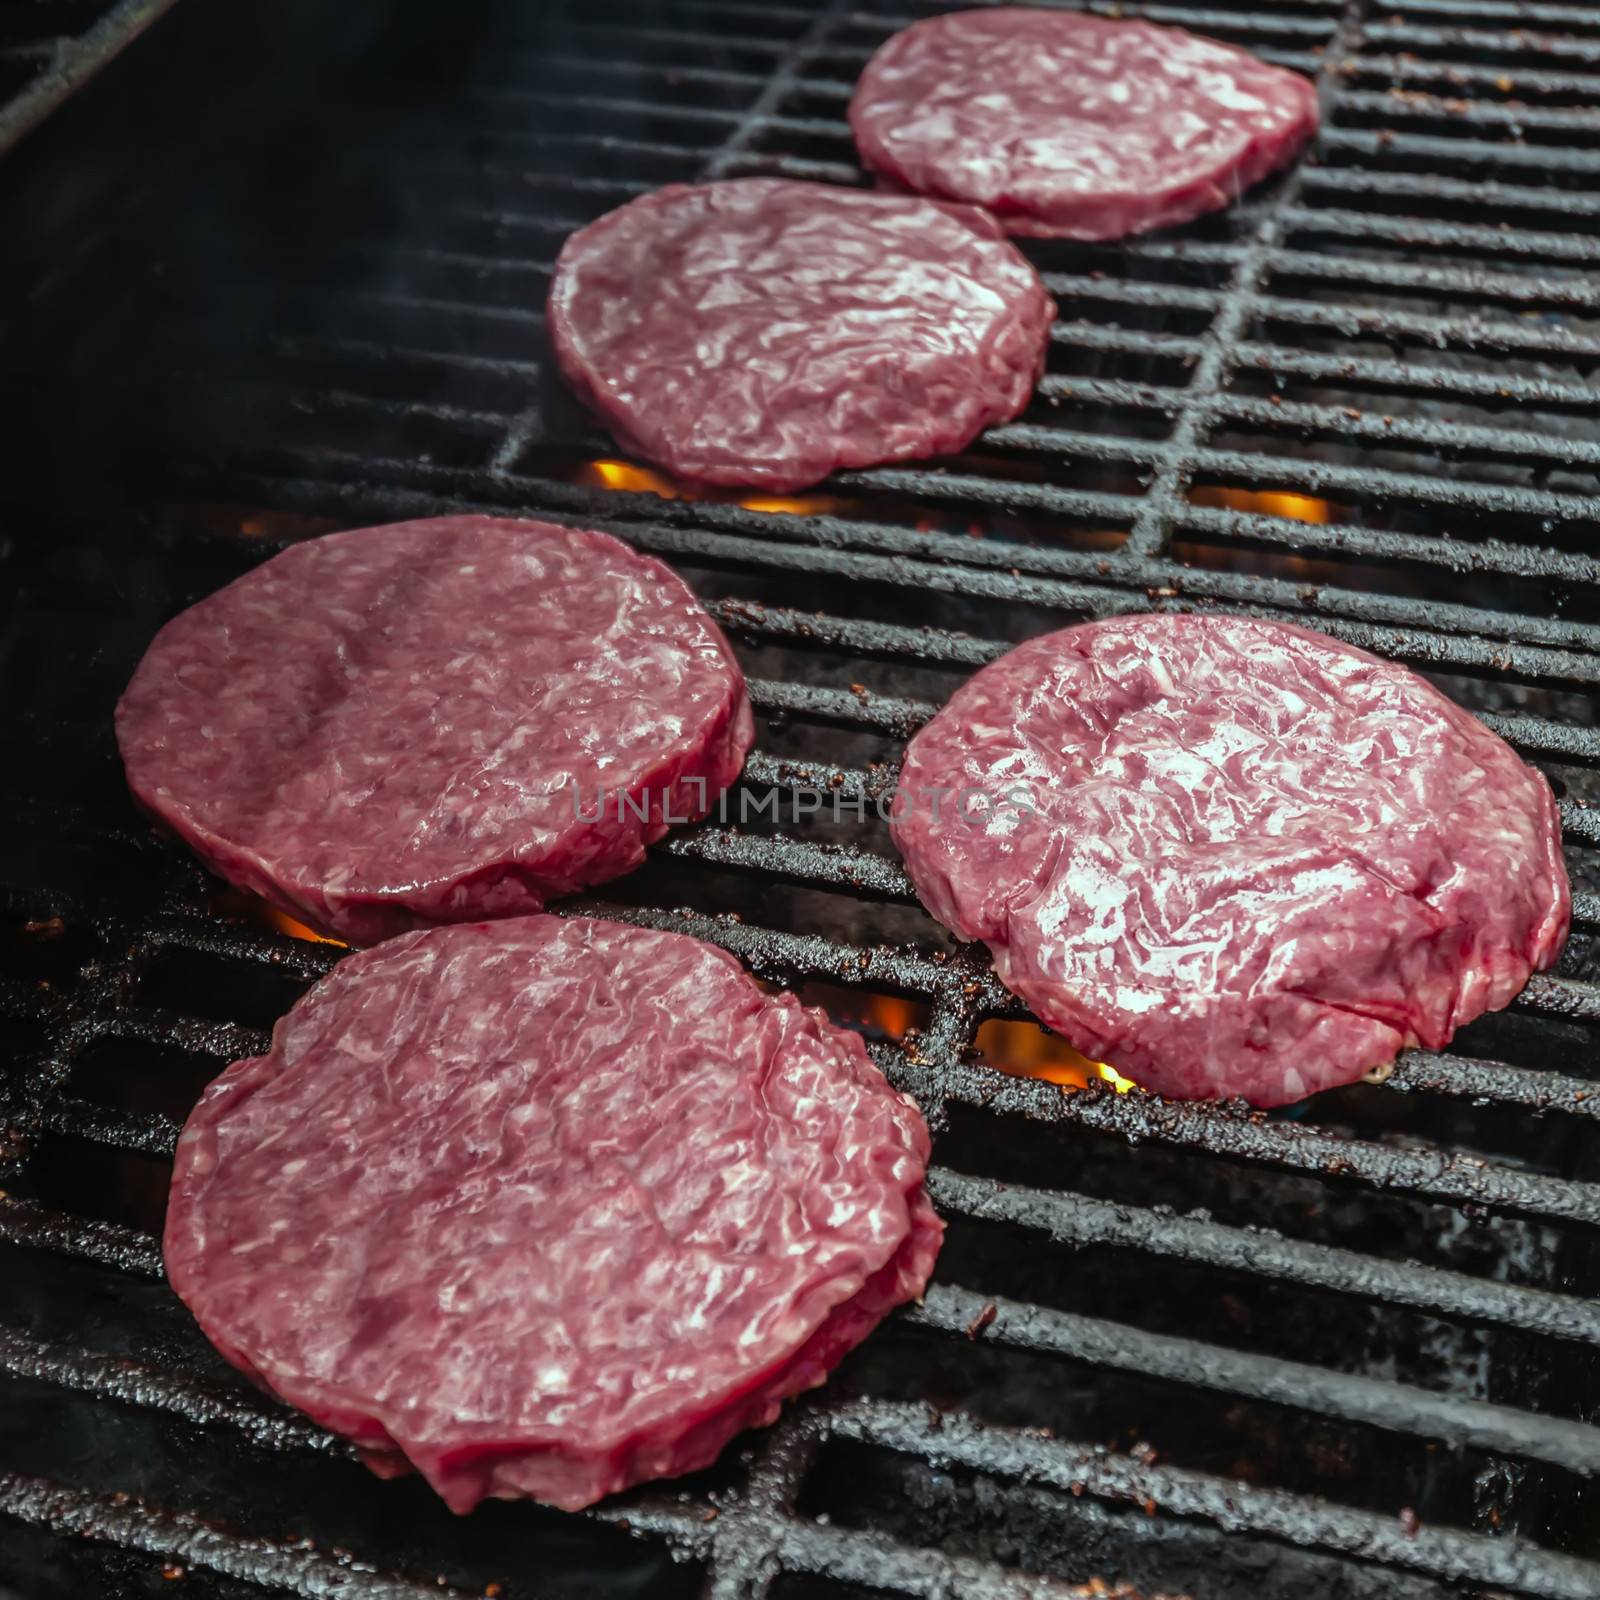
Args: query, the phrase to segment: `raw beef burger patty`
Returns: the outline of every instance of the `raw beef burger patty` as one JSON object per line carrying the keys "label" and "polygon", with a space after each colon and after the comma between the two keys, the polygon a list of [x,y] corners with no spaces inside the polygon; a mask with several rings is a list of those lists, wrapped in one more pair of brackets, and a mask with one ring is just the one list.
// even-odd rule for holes
{"label": "raw beef burger patty", "polygon": [[773,1421],[784,1399],[814,1385],[897,1304],[922,1293],[943,1233],[922,1188],[930,1140],[915,1106],[888,1086],[858,1039],[789,996],[767,997],[728,954],[688,937],[578,918],[544,916],[415,932],[343,961],[277,1025],[268,1055],[237,1062],[207,1089],[180,1137],[163,1248],[171,1282],[223,1354],[315,1419],[355,1441],[384,1475],[414,1466],[458,1513],[488,1497],[529,1497],[574,1510],[628,1485],[705,1466],[739,1430]]}
{"label": "raw beef burger patty", "polygon": [[1315,133],[1320,115],[1312,83],[1232,46],[1172,28],[1057,11],[1001,8],[946,14],[915,24],[888,40],[871,59],[854,92],[848,115],[861,159],[886,179],[911,190],[985,206],[1014,234],[1089,240],[1112,239],[1184,222],[1232,203],[1246,187],[1290,162]]}
{"label": "raw beef burger patty", "polygon": [[629,871],[671,821],[700,816],[739,772],[754,732],[742,675],[720,631],[673,572],[607,535],[534,522],[459,515],[335,534],[296,545],[169,622],[149,649],[116,710],[117,736],[134,796],[218,872],[317,927],[362,944],[419,924],[536,911],[546,899]]}
{"label": "raw beef burger patty", "polygon": [[[1075,627],[1027,642],[976,674],[909,745],[894,833],[923,903],[960,937],[988,942],[1002,980],[1076,1047],[1152,1090],[1184,1099],[1241,1096],[1260,1106],[1288,1103],[1386,1065],[1407,1044],[1441,1048],[1461,1024],[1508,1003],[1534,971],[1552,964],[1566,935],[1570,907],[1557,810],[1549,785],[1492,732],[1412,672],[1305,629],[1234,617],[1138,616]],[[932,815],[935,791],[973,789],[997,798],[1016,786],[1030,792],[1034,808],[969,797]]]}
{"label": "raw beef burger patty", "polygon": [[1054,308],[1033,268],[983,213],[919,199],[771,179],[737,179],[696,187],[674,185],[629,203],[573,235],[561,251],[549,298],[549,329],[560,366],[570,384],[624,445],[693,485],[753,486],[779,493],[815,483],[836,470],[957,451],[992,423],[1012,418],[1025,407],[1042,370]]}

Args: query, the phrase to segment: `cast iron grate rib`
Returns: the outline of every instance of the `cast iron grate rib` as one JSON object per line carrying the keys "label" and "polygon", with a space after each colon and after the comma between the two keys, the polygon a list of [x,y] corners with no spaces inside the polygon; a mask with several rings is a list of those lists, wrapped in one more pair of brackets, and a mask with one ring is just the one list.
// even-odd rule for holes
{"label": "cast iron grate rib", "polygon": [[[900,937],[916,904],[880,830],[820,837],[709,824],[663,845],[661,893],[571,907],[691,931],[733,949],[764,979],[916,1001],[917,1027],[872,1048],[936,1124],[935,1198],[956,1226],[1009,1231],[1039,1250],[1113,1251],[1157,1272],[1196,1271],[1418,1315],[1584,1357],[1599,1335],[1589,1231],[1600,1225],[1600,1165],[1589,1137],[1600,1103],[1585,1045],[1600,1025],[1587,950],[1595,934],[1600,619],[1597,291],[1592,275],[1600,31],[1579,7],[1426,0],[1365,12],[1333,1],[1088,6],[1192,25],[1322,76],[1327,125],[1318,160],[1188,237],[1037,254],[1062,307],[1041,404],[952,465],[844,474],[803,517],[771,505],[671,500],[573,475],[610,445],[528,394],[544,376],[538,308],[554,251],[569,228],[661,180],[759,172],[859,183],[842,117],[853,76],[880,38],[935,6],[679,1],[633,27],[616,6],[591,6],[549,56],[513,39],[466,100],[415,124],[418,207],[399,241],[373,235],[380,272],[312,289],[340,322],[273,333],[270,360],[228,378],[263,407],[226,455],[164,461],[153,507],[255,506],[323,526],[473,506],[604,524],[683,567],[744,651],[764,732],[746,779],[870,799],[893,783],[893,750],[961,674],[1047,624],[1132,610],[1215,605],[1298,619],[1436,674],[1558,782],[1578,895],[1574,957],[1518,1000],[1505,1037],[1403,1058],[1382,1103],[1525,1116],[1586,1152],[1562,1165],[1397,1133],[1351,1114],[1295,1120],[1004,1075],[973,1052],[986,1024],[1028,1020],[977,956]],[[1164,1572],[1135,1527],[1201,1529],[1256,1551],[1304,1550],[1315,1580],[1420,1597],[1492,1589],[1575,1600],[1600,1590],[1598,1554],[1475,1518],[1421,1526],[1345,1485],[1296,1489],[893,1393],[832,1387],[760,1438],[732,1489],[658,1487],[595,1513],[692,1564],[713,1596],[784,1594],[792,1578],[905,1594],[1027,1596],[1086,1592],[985,1544],[959,1493],[1040,1496],[1055,1520],[1131,1512],[1086,1570]],[[152,1233],[26,1193],[30,1176],[82,1152],[162,1165],[177,1135],[177,1108],[99,1098],[80,1081],[95,1049],[135,1045],[219,1066],[265,1043],[228,991],[212,1017],[191,986],[158,987],[163,965],[310,983],[338,952],[213,915],[198,873],[123,817],[25,795],[0,802],[27,838],[71,837],[146,863],[155,891],[143,901],[0,873],[7,913],[85,933],[96,957],[50,986],[0,973],[0,1020],[30,1031],[0,1122],[19,1195],[0,1197],[0,1241],[133,1284],[160,1281]],[[1594,1399],[1506,1398],[1252,1347],[1253,1343],[940,1278],[925,1305],[896,1320],[940,1362],[1045,1359],[1109,1385],[1122,1374],[1204,1403],[1354,1430],[1517,1478],[1549,1470],[1554,1501],[1600,1470]],[[180,1505],[17,1470],[0,1475],[0,1510],[15,1522],[286,1593],[372,1596],[481,1592],[483,1585],[395,1571]],[[1319,1223],[1300,1230],[1110,1194],[1087,1154],[1097,1147],[1417,1208],[1534,1241],[1578,1240],[1563,1274],[1492,1276]],[[136,1355],[0,1320],[0,1369],[13,1381],[235,1439],[249,1457],[344,1461],[347,1447],[243,1383],[155,1346]],[[944,1540],[813,1512],[829,1451],[846,1447],[949,1480]],[[973,1127],[1055,1140],[1060,1164],[1001,1175],[965,1160]],[[160,544],[180,595],[211,534]],[[28,729],[47,756],[80,740],[47,706]],[[806,907],[845,906],[851,933],[811,931]],[[768,916],[728,915],[744,884]],[[1294,497],[1323,505],[1314,522],[1281,510]],[[115,567],[98,602],[117,608]]]}
{"label": "cast iron grate rib", "polygon": [[88,4],[62,0],[14,0],[0,9],[0,153],[7,149],[63,103],[70,95],[172,5],[175,0],[91,0]]}

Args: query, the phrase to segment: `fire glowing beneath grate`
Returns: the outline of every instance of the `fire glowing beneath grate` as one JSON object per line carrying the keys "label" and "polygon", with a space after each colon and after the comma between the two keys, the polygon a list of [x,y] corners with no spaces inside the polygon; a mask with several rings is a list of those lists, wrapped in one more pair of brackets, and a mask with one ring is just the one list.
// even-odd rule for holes
{"label": "fire glowing beneath grate", "polygon": [[1110,1065],[1090,1059],[1058,1036],[1033,1023],[993,1018],[980,1026],[974,1040],[984,1064],[1011,1075],[1039,1079],[1067,1089],[1081,1089],[1096,1083],[1110,1084],[1120,1095],[1138,1086]]}
{"label": "fire glowing beneath grate", "polygon": [[344,942],[322,934],[288,915],[263,898],[242,889],[225,889],[213,898],[212,909],[215,914],[275,931],[299,940],[332,946],[339,949],[349,948]]}
{"label": "fire glowing beneath grate", "polygon": [[1326,524],[1333,520],[1333,507],[1327,500],[1294,493],[1271,491],[1259,491],[1219,486],[1201,485],[1190,491],[1190,502],[1196,505],[1244,512],[1315,524]]}
{"label": "fire glowing beneath grate", "polygon": [[713,491],[699,491],[681,486],[668,477],[651,469],[618,460],[600,459],[583,464],[574,480],[586,486],[652,494],[665,499],[730,501],[746,509],[762,512],[803,514],[825,514],[837,511],[844,502],[835,497],[823,495],[807,495],[792,497],[741,496]]}
{"label": "fire glowing beneath grate", "polygon": [[[1012,1076],[1035,1078],[1071,1091],[1096,1083],[1110,1084],[1120,1095],[1137,1086],[1109,1064],[1090,1059],[1056,1035],[1033,1023],[995,1018],[981,1025],[974,1039],[980,1059],[987,1066]],[[800,985],[797,992],[804,1003],[822,1008],[834,1021],[898,1044],[907,1043],[928,1021],[928,1005],[904,997],[870,992],[814,981]],[[211,908],[220,915],[274,931],[299,940],[343,948],[349,947],[294,919],[259,896],[237,889],[226,889],[215,895]],[[776,993],[780,985],[763,981],[762,987]]]}

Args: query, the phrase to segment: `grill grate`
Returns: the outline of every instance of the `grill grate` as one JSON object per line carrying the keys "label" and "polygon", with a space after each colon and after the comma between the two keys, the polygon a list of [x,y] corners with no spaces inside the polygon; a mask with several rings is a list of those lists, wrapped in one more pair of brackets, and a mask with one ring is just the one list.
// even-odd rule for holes
{"label": "grill grate", "polygon": [[80,86],[173,4],[173,0],[89,0],[11,0],[0,9],[0,152],[5,150],[50,114]]}
{"label": "grill grate", "polygon": [[[662,180],[761,172],[857,183],[842,108],[869,50],[931,5],[672,0],[648,9],[594,0],[570,16],[483,7],[484,47],[397,114],[385,82],[315,147],[350,149],[293,251],[273,251],[274,214],[227,229],[215,169],[183,165],[130,235],[66,273],[34,327],[4,333],[23,370],[74,399],[103,389],[105,417],[52,422],[37,466],[0,492],[20,594],[0,668],[22,721],[4,788],[0,897],[17,930],[0,961],[0,1032],[17,1064],[0,1082],[0,1240],[26,1310],[0,1312],[0,1365],[24,1426],[0,1431],[0,1553],[53,1581],[87,1571],[133,1590],[159,1572],[221,1594],[627,1593],[992,1595],[1265,1593],[1592,1596],[1600,1584],[1587,1481],[1599,1470],[1596,1078],[1599,795],[1600,292],[1590,270],[1600,167],[1600,22],[1584,7],[1503,0],[1299,1],[1087,6],[1194,26],[1321,77],[1327,125],[1313,164],[1184,235],[1109,247],[1030,246],[1063,308],[1039,404],[949,466],[848,473],[797,502],[665,499],[610,452],[548,385],[538,309],[555,251],[570,228]],[[1007,1073],[987,1030],[1030,1025],[986,965],[923,917],[881,827],[706,826],[672,837],[644,872],[575,909],[693,931],[867,1026],[876,1058],[936,1126],[934,1196],[953,1229],[937,1285],[816,1397],[710,1475],[631,1496],[581,1520],[500,1506],[455,1525],[409,1485],[369,1485],[342,1443],[258,1394],[208,1355],[159,1284],[159,1191],[187,1103],[339,954],[255,923],[128,812],[106,729],[110,704],[156,621],[292,537],[356,522],[470,506],[602,524],[674,562],[703,593],[743,655],[764,731],[746,779],[871,799],[893,784],[895,750],[965,672],[1047,625],[1135,610],[1213,606],[1298,619],[1432,673],[1557,782],[1578,903],[1566,962],[1443,1054],[1410,1053],[1385,1087],[1342,1090],[1295,1116],[1164,1102]],[[65,335],[103,297],[107,322],[158,321],[154,355],[99,324]],[[140,245],[171,265],[175,289],[116,286]],[[119,462],[118,488],[81,490],[83,452]],[[92,633],[81,661],[37,649],[64,626]],[[68,1418],[58,1450],[22,1438],[32,1417]],[[212,422],[173,410],[172,393],[199,393]],[[162,243],[177,217],[198,243]]]}

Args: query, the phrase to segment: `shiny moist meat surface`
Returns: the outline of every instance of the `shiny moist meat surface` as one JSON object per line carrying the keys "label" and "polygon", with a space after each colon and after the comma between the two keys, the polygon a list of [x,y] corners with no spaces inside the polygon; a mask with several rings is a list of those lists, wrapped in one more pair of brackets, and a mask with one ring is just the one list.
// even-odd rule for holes
{"label": "shiny moist meat surface", "polygon": [[548,898],[628,872],[672,820],[699,817],[738,773],[754,734],[743,677],[720,631],[676,574],[606,534],[513,519],[453,516],[339,533],[295,545],[170,621],[153,642],[117,708],[117,736],[134,797],[223,877],[265,896],[293,916],[355,944],[422,924],[537,911]]}
{"label": "shiny moist meat surface", "polygon": [[[988,942],[1002,980],[1076,1047],[1152,1090],[1182,1098],[1240,1097],[1270,1107],[1361,1077],[1411,1043],[1441,1048],[1461,1024],[1508,1003],[1534,971],[1551,966],[1566,935],[1570,906],[1557,809],[1548,783],[1482,724],[1411,671],[1303,628],[1237,617],[1157,615],[1087,624],[1031,640],[975,674],[909,745],[894,835],[924,904],[960,937]],[[1015,789],[1027,792],[1029,805],[994,803]]]}
{"label": "shiny moist meat surface", "polygon": [[572,236],[561,251],[549,299],[549,330],[561,369],[573,389],[627,448],[690,484],[786,491],[814,484],[835,470],[956,452],[991,424],[1012,418],[1026,406],[1042,369],[1054,308],[1036,272],[988,216],[968,208],[831,186],[770,179],[735,179],[699,186],[673,185],[624,205]]}
{"label": "shiny moist meat surface", "polygon": [[866,67],[850,103],[850,124],[863,162],[903,189],[984,206],[1013,234],[1106,241],[1184,222],[1231,204],[1249,186],[1292,160],[1318,129],[1316,90],[1308,80],[1225,43],[1173,28],[1046,9],[1006,7],[946,14],[917,23],[885,42]]}
{"label": "shiny moist meat surface", "polygon": [[861,1041],[787,995],[768,997],[727,953],[687,937],[592,920],[540,916],[412,933],[346,959],[278,1024],[268,1055],[236,1063],[207,1090],[180,1139],[164,1243],[171,1282],[222,1353],[318,1421],[359,1443],[379,1472],[416,1468],[458,1512],[489,1496],[526,1496],[574,1509],[634,1482],[703,1467],[737,1431],[773,1420],[783,1399],[813,1385],[896,1304],[922,1292],[942,1234],[922,1187],[929,1147],[923,1119],[869,1061]]}

